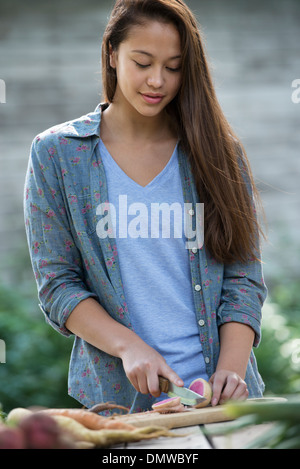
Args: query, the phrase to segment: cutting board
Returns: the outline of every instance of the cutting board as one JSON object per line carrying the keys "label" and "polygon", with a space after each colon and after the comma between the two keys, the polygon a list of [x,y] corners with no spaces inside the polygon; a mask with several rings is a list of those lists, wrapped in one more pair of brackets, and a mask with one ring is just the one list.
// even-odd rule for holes
{"label": "cutting board", "polygon": [[[178,428],[211,423],[223,422],[233,420],[225,414],[225,406],[219,405],[215,407],[208,406],[200,409],[189,409],[179,413],[165,414],[161,414],[157,412],[150,411],[127,415],[122,416],[122,420],[137,427],[154,426],[163,426],[169,428]],[[260,398],[258,399],[249,399],[249,400],[258,402],[281,401],[285,401],[285,398]]]}

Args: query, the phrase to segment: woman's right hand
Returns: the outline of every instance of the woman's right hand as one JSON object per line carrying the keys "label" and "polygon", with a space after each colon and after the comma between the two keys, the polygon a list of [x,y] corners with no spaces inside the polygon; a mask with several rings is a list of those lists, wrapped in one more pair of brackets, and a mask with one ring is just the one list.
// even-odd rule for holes
{"label": "woman's right hand", "polygon": [[127,376],[131,383],[137,391],[143,394],[149,394],[149,393],[155,397],[159,397],[161,393],[159,386],[159,376],[163,376],[173,383],[178,386],[183,386],[184,384],[180,377],[170,368],[163,357],[155,350],[140,339],[135,343],[131,344],[122,354],[120,358],[122,359],[124,369]]}
{"label": "woman's right hand", "polygon": [[[99,303],[93,298],[87,298],[79,303],[74,309],[66,322],[66,327],[74,334],[82,338],[92,345],[113,356],[118,357],[122,360],[125,373],[135,389],[143,394],[151,394],[157,398],[161,393],[159,389],[159,376],[163,376],[178,386],[183,386],[183,382],[178,376],[167,364],[165,360],[160,354],[147,344],[136,334],[131,330],[113,319]],[[110,340],[113,336],[114,340]]]}

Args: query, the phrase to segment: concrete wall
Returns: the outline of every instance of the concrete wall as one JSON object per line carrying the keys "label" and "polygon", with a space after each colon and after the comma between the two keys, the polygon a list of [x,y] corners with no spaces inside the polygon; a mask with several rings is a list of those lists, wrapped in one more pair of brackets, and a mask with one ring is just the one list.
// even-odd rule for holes
{"label": "concrete wall", "polygon": [[[299,187],[300,105],[292,102],[292,81],[300,77],[300,0],[243,1],[199,0],[186,2],[197,15],[206,39],[206,47],[209,54],[218,95],[226,115],[245,145],[257,181],[261,190],[269,227],[269,243],[264,246],[265,275],[270,281],[283,273],[286,279],[300,274],[299,260],[300,254],[300,191]],[[23,221],[23,186],[31,142],[38,133],[53,125],[79,116],[94,109],[100,99],[101,88],[100,59],[101,38],[114,1],[68,0],[45,2],[13,0],[0,0],[0,78],[6,82],[6,104],[0,104],[0,274],[5,281],[17,275],[16,258],[26,265],[28,259]]]}

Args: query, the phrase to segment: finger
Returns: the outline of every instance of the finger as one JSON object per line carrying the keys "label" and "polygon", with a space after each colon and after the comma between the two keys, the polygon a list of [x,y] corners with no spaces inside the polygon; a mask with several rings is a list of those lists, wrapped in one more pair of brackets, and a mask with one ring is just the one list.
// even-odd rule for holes
{"label": "finger", "polygon": [[141,375],[139,375],[137,379],[138,383],[139,392],[143,394],[147,394],[150,392],[148,386],[147,377],[143,374]]}
{"label": "finger", "polygon": [[247,388],[247,383],[246,385],[245,381],[241,381],[238,386],[234,392],[231,397],[232,400],[236,400],[240,401],[245,400],[249,397],[249,392]]}
{"label": "finger", "polygon": [[161,393],[161,391],[159,385],[159,378],[157,374],[155,374],[148,377],[148,387],[150,394],[154,396],[155,397],[159,397]]}
{"label": "finger", "polygon": [[212,389],[213,393],[211,401],[211,405],[214,406],[218,404],[224,387],[226,383],[226,376],[220,374],[216,374],[214,377],[212,384]]}
{"label": "finger", "polygon": [[144,390],[147,389],[147,385],[145,386],[146,379],[144,379],[144,374],[142,373],[137,369],[133,369],[128,372],[127,375],[128,378],[135,389],[137,391],[141,393],[143,393]]}
{"label": "finger", "polygon": [[228,376],[226,385],[221,395],[220,402],[222,404],[231,399],[232,399],[235,394],[240,397],[245,391],[247,387],[245,382],[238,376],[238,375],[235,374]]}
{"label": "finger", "polygon": [[210,378],[208,382],[212,385],[213,385],[215,376],[215,372]]}
{"label": "finger", "polygon": [[229,399],[235,391],[239,383],[239,379],[237,375],[231,375],[227,377],[226,385],[224,387],[221,394],[220,401],[222,403]]}
{"label": "finger", "polygon": [[162,370],[161,375],[166,378],[171,382],[177,386],[183,386],[184,384],[183,380],[181,379],[175,371],[166,364],[166,365]]}

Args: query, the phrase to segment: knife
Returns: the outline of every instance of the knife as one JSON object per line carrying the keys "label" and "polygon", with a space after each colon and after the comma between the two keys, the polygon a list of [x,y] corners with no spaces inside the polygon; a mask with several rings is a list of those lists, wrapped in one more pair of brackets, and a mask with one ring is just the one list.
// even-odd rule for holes
{"label": "knife", "polygon": [[195,406],[206,400],[206,398],[199,394],[187,388],[177,386],[164,377],[159,376],[159,385],[161,392],[165,393],[170,397],[180,397],[182,404],[190,406]]}

